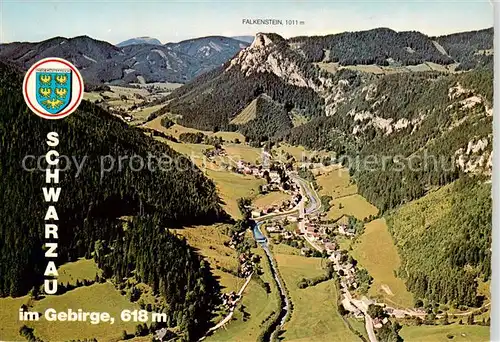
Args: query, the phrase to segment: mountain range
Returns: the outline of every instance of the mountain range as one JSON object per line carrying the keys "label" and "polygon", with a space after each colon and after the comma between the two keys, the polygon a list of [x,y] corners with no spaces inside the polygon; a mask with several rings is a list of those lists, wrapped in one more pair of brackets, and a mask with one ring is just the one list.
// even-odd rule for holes
{"label": "mountain range", "polygon": [[[492,30],[438,38],[439,45],[450,52],[441,50],[430,38],[414,33],[398,33],[381,29],[331,38],[345,43],[325,50],[330,40],[323,37],[300,37],[287,40],[276,34],[259,34],[251,45],[221,67],[208,72],[170,94],[166,99],[168,103],[158,114],[166,112],[181,116],[179,122],[186,126],[204,130],[236,130],[242,132],[251,143],[259,146],[264,142],[283,141],[316,149],[330,149],[341,155],[387,154],[408,157],[428,149],[454,163],[465,173],[491,174],[491,132],[493,85],[491,55],[477,52],[492,49]],[[379,183],[360,180],[361,188],[367,198],[384,210],[394,207],[421,194],[435,182],[454,179],[458,174],[436,175],[436,180],[424,171],[407,190],[399,188],[384,192],[368,190]],[[386,63],[379,58],[384,54],[393,60],[383,74],[371,73],[344,65],[353,53],[359,60]],[[466,72],[448,71],[411,72],[400,65],[415,63],[422,65],[446,65],[454,62],[457,68],[463,63],[469,67],[473,61],[473,69]],[[367,50],[359,41],[368,41],[368,37],[380,37],[379,50]],[[336,62],[315,62],[326,58],[328,49]],[[460,45],[468,45],[460,50],[470,52],[460,54],[455,52]],[[385,39],[389,35],[395,37],[393,41]],[[323,56],[315,55],[319,51],[323,51]],[[357,37],[348,43],[348,37]]]}
{"label": "mountain range", "polygon": [[249,44],[234,39],[220,36],[213,36],[187,40],[177,43],[170,43],[163,45],[154,44],[154,40],[147,39],[133,40],[125,45],[117,46],[85,36],[71,38],[57,37],[40,42],[34,43],[19,42],[0,45],[0,59],[10,61],[24,69],[28,68],[36,61],[46,57],[58,57],[66,59],[73,63],[81,72],[87,85],[93,85],[105,83],[120,84],[162,82],[184,83],[203,73],[219,66]]}
{"label": "mountain range", "polygon": [[132,38],[116,44],[117,47],[124,47],[130,45],[148,44],[153,45],[162,45],[162,44],[158,39],[145,36],[144,37],[140,37]]}

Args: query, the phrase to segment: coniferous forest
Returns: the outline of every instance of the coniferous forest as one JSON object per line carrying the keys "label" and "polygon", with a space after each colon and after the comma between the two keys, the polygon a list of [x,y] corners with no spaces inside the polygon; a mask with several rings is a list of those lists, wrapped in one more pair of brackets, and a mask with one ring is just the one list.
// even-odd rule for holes
{"label": "coniferous forest", "polygon": [[[186,158],[128,125],[92,104],[83,101],[78,111],[66,119],[53,121],[42,119],[29,112],[21,93],[22,73],[14,67],[0,63],[0,94],[2,105],[0,128],[2,151],[0,166],[0,182],[2,217],[0,221],[0,296],[22,296],[41,283],[47,261],[43,251],[45,215],[49,204],[44,201],[42,190],[45,185],[45,171],[27,171],[22,169],[22,162],[26,155],[43,156],[50,149],[46,143],[47,132],[58,132],[60,142],[56,149],[60,155],[77,158],[78,162],[88,156],[78,176],[74,162],[65,172],[64,160],[61,156],[60,186],[61,194],[55,206],[58,216],[58,265],[78,258],[95,256],[108,277],[115,277],[118,282],[135,268],[137,276],[167,298],[172,323],[179,323],[189,334],[196,320],[206,322],[200,317],[210,311],[216,289],[207,266],[187,244],[168,232],[164,228],[201,223],[207,224],[225,219],[214,184]],[[142,156],[147,163],[148,153],[171,159],[172,166],[160,169],[158,164],[151,164],[158,169],[152,172],[146,167],[141,169],[136,157],[136,164],[110,167],[106,164],[108,172],[100,173],[100,156]],[[132,223],[137,229],[125,233],[120,217],[137,216],[142,217]],[[27,161],[26,167],[35,168],[37,163]]]}

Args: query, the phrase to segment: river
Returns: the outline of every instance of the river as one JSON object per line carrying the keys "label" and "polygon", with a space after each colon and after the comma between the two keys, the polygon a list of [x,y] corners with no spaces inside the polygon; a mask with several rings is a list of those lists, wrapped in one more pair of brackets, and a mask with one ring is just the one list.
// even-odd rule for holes
{"label": "river", "polygon": [[277,333],[284,324],[287,318],[290,313],[290,306],[289,299],[287,295],[282,281],[280,278],[277,267],[273,258],[267,242],[267,238],[265,237],[260,229],[262,222],[256,222],[253,226],[253,235],[255,240],[257,241],[264,251],[269,261],[272,276],[276,281],[280,293],[281,301],[284,305],[280,308],[280,312],[278,320],[270,327],[273,331],[271,334],[270,339],[272,342],[273,335]]}

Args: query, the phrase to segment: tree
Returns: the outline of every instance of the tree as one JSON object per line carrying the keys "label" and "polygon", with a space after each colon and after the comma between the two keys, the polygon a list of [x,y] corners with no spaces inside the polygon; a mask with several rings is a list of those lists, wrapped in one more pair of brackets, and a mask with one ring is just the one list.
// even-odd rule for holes
{"label": "tree", "polygon": [[442,319],[442,325],[447,325],[451,324],[449,322],[449,318],[447,313],[445,312]]}
{"label": "tree", "polygon": [[377,318],[382,319],[388,316],[383,307],[378,305],[372,304],[370,304],[367,311],[368,315],[373,318]]}
{"label": "tree", "polygon": [[469,325],[474,325],[474,313],[472,313],[468,316],[467,323]]}

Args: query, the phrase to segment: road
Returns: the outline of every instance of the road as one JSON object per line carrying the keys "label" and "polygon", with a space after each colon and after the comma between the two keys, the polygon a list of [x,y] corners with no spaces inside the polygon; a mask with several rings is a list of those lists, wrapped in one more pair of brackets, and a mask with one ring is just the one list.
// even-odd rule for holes
{"label": "road", "polygon": [[[299,222],[299,228],[307,242],[318,251],[323,252],[323,248],[321,248],[316,244],[307,236],[305,226],[305,216],[309,215],[321,210],[321,202],[317,193],[307,181],[293,174],[292,178],[300,187],[302,196],[302,200],[299,204],[299,216],[301,219]],[[367,308],[361,304],[361,301],[353,299],[350,293],[347,289],[343,289],[346,297],[352,305],[359,309],[363,314],[365,318],[365,326],[370,342],[378,342],[375,334],[373,320],[367,312]],[[336,263],[338,268],[341,268],[337,260],[333,258],[332,260]],[[307,197],[308,205],[306,208],[304,203]]]}

